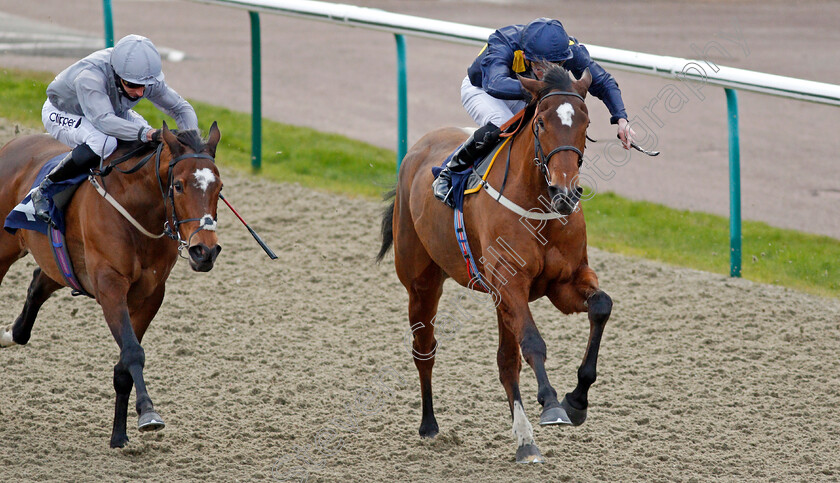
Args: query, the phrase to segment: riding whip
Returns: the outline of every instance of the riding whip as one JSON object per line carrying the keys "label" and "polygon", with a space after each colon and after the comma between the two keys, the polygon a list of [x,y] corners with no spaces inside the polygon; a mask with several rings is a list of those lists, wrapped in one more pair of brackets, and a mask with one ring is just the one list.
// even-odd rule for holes
{"label": "riding whip", "polygon": [[[652,157],[657,156],[661,153],[658,151],[647,150],[639,146],[635,141],[631,141],[631,147],[642,153]],[[617,135],[617,138],[621,139],[620,136]]]}
{"label": "riding whip", "polygon": [[263,249],[272,260],[278,258],[275,254],[266,244],[261,238],[248,224],[239,214],[237,211],[227,200],[220,192],[219,197],[232,211],[236,216],[244,225],[248,230],[256,241]]}

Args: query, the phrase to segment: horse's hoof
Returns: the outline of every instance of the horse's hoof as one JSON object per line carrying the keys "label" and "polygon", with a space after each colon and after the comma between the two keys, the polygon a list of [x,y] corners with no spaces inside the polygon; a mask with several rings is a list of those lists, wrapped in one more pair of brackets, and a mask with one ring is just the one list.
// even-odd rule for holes
{"label": "horse's hoof", "polygon": [[139,416],[138,424],[138,430],[142,432],[155,431],[161,430],[166,426],[159,414],[154,411],[149,411]]}
{"label": "horse's hoof", "polygon": [[436,437],[439,432],[438,426],[436,422],[431,423],[433,424],[425,425],[421,425],[419,432],[421,438],[426,438],[430,439]]}
{"label": "horse's hoof", "polygon": [[572,425],[573,423],[564,408],[558,405],[554,407],[545,408],[541,414],[540,419],[540,425],[544,426],[549,425],[560,425],[565,424]]}
{"label": "horse's hoof", "polygon": [[111,438],[110,444],[110,448],[124,448],[129,441],[129,438],[125,434],[120,436],[115,436]]}
{"label": "horse's hoof", "polygon": [[587,410],[585,409],[580,410],[575,408],[570,405],[565,396],[561,402],[561,407],[565,412],[570,420],[572,425],[577,426],[583,424],[586,419],[587,415]]}
{"label": "horse's hoof", "polygon": [[516,463],[542,463],[546,461],[535,444],[526,444],[519,447],[516,452]]}

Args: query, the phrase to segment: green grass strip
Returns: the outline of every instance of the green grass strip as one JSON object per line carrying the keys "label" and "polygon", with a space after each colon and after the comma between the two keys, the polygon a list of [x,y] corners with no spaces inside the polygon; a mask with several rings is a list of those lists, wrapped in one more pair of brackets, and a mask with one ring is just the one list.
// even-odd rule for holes
{"label": "green grass strip", "polygon": [[[655,203],[631,201],[611,193],[602,193],[585,203],[589,244],[613,252],[646,258],[721,274],[729,274],[729,226],[727,217],[673,209]],[[347,195],[374,198],[391,187],[395,178],[395,153],[341,136],[266,120],[263,120],[263,155],[261,176],[277,181],[299,183],[304,186]],[[764,223],[745,221],[743,225],[743,276],[751,280],[781,285],[821,295],[840,297],[840,240],[772,227]],[[0,73],[0,117],[30,127],[41,128],[40,109],[44,101],[46,86],[53,76],[45,73],[3,69]],[[223,133],[218,155],[220,165],[250,173],[250,115],[199,102],[193,102],[204,133],[215,119]],[[160,126],[166,117],[147,101],[142,101],[136,109],[154,126]]]}

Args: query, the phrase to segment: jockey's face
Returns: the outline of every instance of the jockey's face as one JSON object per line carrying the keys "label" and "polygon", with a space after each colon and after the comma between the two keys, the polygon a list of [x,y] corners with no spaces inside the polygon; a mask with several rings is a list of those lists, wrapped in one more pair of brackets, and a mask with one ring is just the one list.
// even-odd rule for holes
{"label": "jockey's face", "polygon": [[[528,61],[528,66],[532,71],[534,75],[537,80],[542,80],[546,70],[542,68],[538,62],[532,62]],[[563,65],[565,61],[560,61],[558,62],[553,62],[549,63],[561,66]]]}
{"label": "jockey's face", "polygon": [[120,78],[120,81],[126,93],[132,98],[136,99],[142,97],[144,93],[145,89],[145,85],[131,83],[124,80]]}

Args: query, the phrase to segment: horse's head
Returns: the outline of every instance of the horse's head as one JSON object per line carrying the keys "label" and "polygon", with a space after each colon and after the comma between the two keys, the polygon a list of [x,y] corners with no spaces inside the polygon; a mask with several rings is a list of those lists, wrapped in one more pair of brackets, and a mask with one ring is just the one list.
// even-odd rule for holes
{"label": "horse's head", "polygon": [[523,87],[532,95],[534,112],[531,126],[534,136],[534,159],[545,177],[553,209],[562,214],[567,215],[572,213],[580,200],[582,189],[578,184],[579,170],[582,162],[589,119],[584,99],[592,79],[588,68],[578,80],[567,70],[555,64],[540,65],[545,73],[541,80],[537,80],[519,77]]}
{"label": "horse's head", "polygon": [[159,171],[159,175],[166,198],[172,209],[169,220],[170,225],[177,235],[180,242],[188,249],[190,266],[193,270],[204,272],[211,270],[217,256],[221,250],[216,232],[217,205],[222,184],[214,159],[217,145],[220,139],[220,132],[215,122],[210,129],[207,141],[202,140],[197,131],[184,131],[173,134],[164,122],[162,130],[163,147]]}

